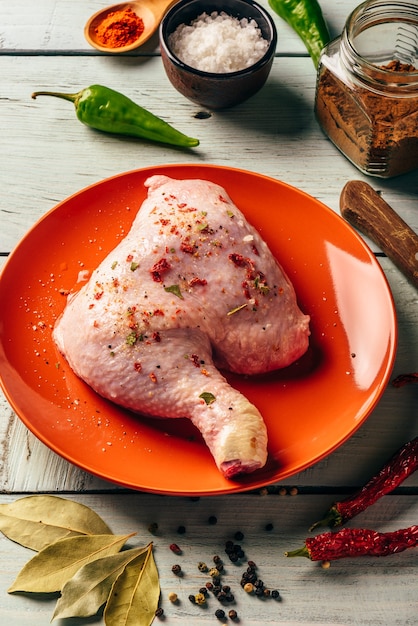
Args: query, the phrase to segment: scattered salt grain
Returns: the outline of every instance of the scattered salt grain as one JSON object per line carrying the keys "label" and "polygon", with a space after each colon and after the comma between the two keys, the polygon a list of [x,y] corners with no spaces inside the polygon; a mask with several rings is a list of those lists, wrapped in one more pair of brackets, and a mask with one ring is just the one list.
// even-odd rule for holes
{"label": "scattered salt grain", "polygon": [[245,18],[239,19],[222,12],[215,11],[209,14],[203,13],[189,24],[180,24],[168,39],[172,52],[184,63],[198,70],[213,73],[228,73],[242,70],[253,65],[264,56],[268,48],[268,41],[264,39],[262,33],[255,20]]}

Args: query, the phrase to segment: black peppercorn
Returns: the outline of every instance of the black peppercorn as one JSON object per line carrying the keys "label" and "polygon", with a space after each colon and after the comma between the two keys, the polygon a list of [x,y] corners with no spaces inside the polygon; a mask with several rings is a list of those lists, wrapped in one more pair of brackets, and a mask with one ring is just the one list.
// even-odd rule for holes
{"label": "black peppercorn", "polygon": [[216,525],[218,520],[216,516],[213,515],[208,518],[208,523],[211,525]]}
{"label": "black peppercorn", "polygon": [[177,528],[177,533],[179,534],[183,534],[187,531],[186,530],[185,526],[182,525]]}
{"label": "black peppercorn", "polygon": [[236,610],[231,609],[228,613],[228,617],[233,620],[236,620],[238,616]]}
{"label": "black peppercorn", "polygon": [[241,531],[237,531],[234,536],[234,538],[238,541],[240,541],[244,539],[244,535]]}
{"label": "black peppercorn", "polygon": [[171,569],[174,574],[179,575],[181,572],[181,566],[178,564],[174,564]]}
{"label": "black peppercorn", "polygon": [[193,604],[195,604],[195,596],[191,594],[191,595],[188,596],[189,601]]}
{"label": "black peppercorn", "polygon": [[277,599],[279,599],[280,598],[280,594],[278,590],[272,590],[271,594],[272,598]]}
{"label": "black peppercorn", "polygon": [[266,531],[270,531],[274,528],[272,523],[269,523],[265,525],[265,529]]}
{"label": "black peppercorn", "polygon": [[164,615],[164,611],[163,608],[159,607],[158,607],[155,612],[155,616],[160,617],[162,617]]}
{"label": "black peppercorn", "polygon": [[219,619],[224,619],[225,617],[225,611],[221,609],[217,609],[215,612],[215,616]]}

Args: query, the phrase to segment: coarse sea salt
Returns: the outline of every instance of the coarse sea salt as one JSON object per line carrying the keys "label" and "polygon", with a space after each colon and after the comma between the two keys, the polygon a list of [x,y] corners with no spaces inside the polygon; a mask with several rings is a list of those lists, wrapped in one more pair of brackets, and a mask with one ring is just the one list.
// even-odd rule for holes
{"label": "coarse sea salt", "polygon": [[180,24],[173,33],[169,35],[168,42],[173,53],[184,63],[198,70],[213,73],[229,73],[245,69],[253,65],[264,56],[268,48],[268,41],[264,39],[262,33],[255,20],[245,18],[239,19],[222,12],[215,12],[209,14],[204,12],[189,24]]}

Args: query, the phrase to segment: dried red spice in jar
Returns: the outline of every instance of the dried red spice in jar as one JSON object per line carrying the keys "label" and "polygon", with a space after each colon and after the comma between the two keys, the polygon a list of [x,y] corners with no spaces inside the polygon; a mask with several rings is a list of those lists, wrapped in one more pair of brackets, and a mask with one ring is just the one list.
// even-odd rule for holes
{"label": "dried red spice in jar", "polygon": [[396,176],[418,168],[418,46],[416,34],[418,26],[418,5],[397,1],[368,0],[355,9],[348,18],[342,35],[330,43],[322,52],[318,69],[315,106],[316,117],[324,132],[346,157],[364,173],[384,178]]}
{"label": "dried red spice in jar", "polygon": [[144,24],[142,18],[135,13],[130,7],[125,7],[124,9],[113,11],[107,14],[105,18],[95,27],[95,32],[98,43],[106,47],[113,48],[120,48],[134,43],[144,31]]}

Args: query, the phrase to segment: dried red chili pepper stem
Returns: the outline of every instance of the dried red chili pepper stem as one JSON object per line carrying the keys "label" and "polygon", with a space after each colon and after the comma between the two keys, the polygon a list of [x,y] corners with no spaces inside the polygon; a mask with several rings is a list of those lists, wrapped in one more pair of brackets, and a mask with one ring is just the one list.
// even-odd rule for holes
{"label": "dried red chili pepper stem", "polygon": [[403,445],[371,480],[358,491],[341,501],[334,503],[322,519],[314,523],[309,529],[309,532],[320,526],[328,526],[332,528],[343,524],[354,517],[374,503],[380,498],[390,492],[398,486],[407,478],[418,469],[418,436],[416,438]]}
{"label": "dried red chili pepper stem", "polygon": [[348,557],[369,556],[379,557],[397,553],[418,546],[418,524],[407,528],[385,533],[367,529],[353,529],[345,528],[335,532],[329,531],[313,537],[307,538],[303,547],[290,552],[286,552],[284,556],[291,557],[304,556],[313,561],[330,561]]}

